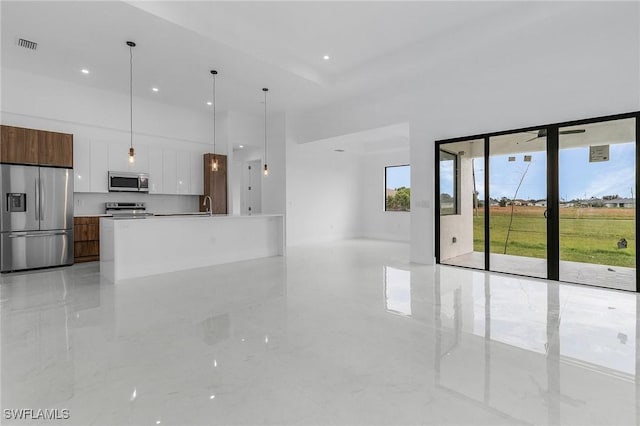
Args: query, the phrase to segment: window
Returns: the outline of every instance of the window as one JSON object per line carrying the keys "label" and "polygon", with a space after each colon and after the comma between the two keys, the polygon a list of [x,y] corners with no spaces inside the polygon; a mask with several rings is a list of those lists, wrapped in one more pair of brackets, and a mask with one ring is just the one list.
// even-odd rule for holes
{"label": "window", "polygon": [[389,166],[385,167],[385,211],[402,211],[406,212],[410,211],[410,165],[400,165],[398,166]]}
{"label": "window", "polygon": [[439,150],[439,163],[440,193],[440,215],[452,215],[458,213],[457,190],[457,156],[444,150]]}

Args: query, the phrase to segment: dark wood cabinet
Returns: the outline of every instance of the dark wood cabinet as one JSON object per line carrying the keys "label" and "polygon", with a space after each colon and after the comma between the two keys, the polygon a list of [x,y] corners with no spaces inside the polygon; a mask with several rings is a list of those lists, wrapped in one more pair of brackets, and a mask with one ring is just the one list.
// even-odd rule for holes
{"label": "dark wood cabinet", "polygon": [[33,131],[29,129],[2,125],[0,128],[0,162],[7,163],[30,164],[39,164],[39,148],[37,131]]}
{"label": "dark wood cabinet", "polygon": [[89,217],[74,217],[74,261],[77,263],[99,260],[100,256],[100,238],[99,223],[100,217],[96,216]]}
{"label": "dark wood cabinet", "polygon": [[61,133],[15,127],[2,125],[0,128],[0,162],[7,163],[43,165],[73,168],[73,135]]}
{"label": "dark wood cabinet", "polygon": [[67,134],[43,131],[37,131],[38,139],[38,148],[39,164],[48,166],[73,167],[73,135]]}
{"label": "dark wood cabinet", "polygon": [[[213,154],[204,154],[204,160],[203,164],[204,172],[204,195],[200,196],[200,211],[206,211],[208,205],[203,207],[204,196],[209,195],[213,201],[213,214],[228,214],[227,177],[227,156],[223,155]],[[218,163],[218,171],[211,171],[211,165],[215,159]]]}

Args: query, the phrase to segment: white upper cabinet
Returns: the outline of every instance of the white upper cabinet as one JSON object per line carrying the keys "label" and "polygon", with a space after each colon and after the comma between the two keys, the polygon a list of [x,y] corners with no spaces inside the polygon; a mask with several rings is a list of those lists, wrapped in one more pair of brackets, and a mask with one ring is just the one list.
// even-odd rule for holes
{"label": "white upper cabinet", "polygon": [[176,152],[171,150],[163,150],[163,194],[176,194],[178,190],[177,182],[177,159]]}
{"label": "white upper cabinet", "polygon": [[[149,173],[149,167],[150,163],[149,154],[149,148],[145,145],[138,145],[134,147],[135,151],[134,162],[132,163],[128,163],[128,171],[143,173]],[[128,154],[127,157],[128,160]]]}
{"label": "white upper cabinet", "polygon": [[90,176],[91,188],[90,192],[99,192],[104,193],[108,192],[108,147],[107,143],[96,141],[92,141],[90,145],[91,149],[90,158]]}
{"label": "white upper cabinet", "polygon": [[149,166],[149,151],[147,146],[143,145],[134,146],[135,153],[133,164],[129,160],[129,151],[130,145],[121,143],[109,143],[108,165],[109,171],[124,172],[122,171],[137,172],[148,172]]}
{"label": "white upper cabinet", "polygon": [[124,171],[129,171],[130,166],[128,160],[129,145],[121,143],[110,143],[108,147],[108,170],[111,171],[123,172]]}
{"label": "white upper cabinet", "polygon": [[135,147],[135,162],[129,163],[129,145],[121,142],[87,141],[82,140],[75,143],[74,148],[74,192],[83,192],[104,193],[108,192],[108,171],[124,171],[149,173],[150,194],[183,194],[202,195],[204,188],[203,156],[200,152],[171,150],[139,144]]}
{"label": "white upper cabinet", "polygon": [[159,148],[149,148],[149,166],[148,170],[149,174],[149,192],[152,194],[160,194],[164,193],[163,188],[163,175],[164,177],[163,168],[163,150]]}
{"label": "white upper cabinet", "polygon": [[203,164],[204,160],[203,158],[203,154],[197,152],[195,153],[190,153],[191,163],[191,178],[190,193],[194,195],[202,195],[204,192],[204,175]]}
{"label": "white upper cabinet", "polygon": [[190,153],[185,151],[177,151],[177,194],[190,194],[191,168],[191,164]]}
{"label": "white upper cabinet", "polygon": [[74,166],[74,192],[91,192],[91,145],[89,141],[85,140],[80,141],[76,139],[74,142],[73,156]]}

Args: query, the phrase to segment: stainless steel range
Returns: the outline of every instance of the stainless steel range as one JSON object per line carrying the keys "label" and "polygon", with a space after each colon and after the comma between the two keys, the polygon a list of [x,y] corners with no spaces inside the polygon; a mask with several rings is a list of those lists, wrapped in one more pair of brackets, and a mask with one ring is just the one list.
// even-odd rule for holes
{"label": "stainless steel range", "polygon": [[73,169],[65,168],[2,164],[0,170],[1,199],[0,204],[0,271],[5,272],[72,264],[74,244],[73,231]]}
{"label": "stainless steel range", "polygon": [[111,214],[115,219],[122,218],[144,218],[148,216],[153,216],[153,213],[146,212],[146,203],[142,202],[105,202],[105,214]]}

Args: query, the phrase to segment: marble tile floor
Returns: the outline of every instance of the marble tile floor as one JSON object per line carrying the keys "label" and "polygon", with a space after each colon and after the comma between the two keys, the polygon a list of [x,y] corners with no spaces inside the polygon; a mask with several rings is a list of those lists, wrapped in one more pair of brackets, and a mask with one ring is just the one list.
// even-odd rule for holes
{"label": "marble tile floor", "polygon": [[[584,284],[601,287],[631,291],[636,291],[636,268],[603,265],[569,261],[560,261],[560,280],[564,282]],[[510,273],[534,277],[543,278],[547,276],[547,263],[546,259],[491,253],[491,271]],[[441,261],[442,264],[469,267],[479,269],[484,269],[484,252],[471,252]]]}
{"label": "marble tile floor", "polygon": [[[275,424],[280,425],[402,425],[406,424],[467,425],[573,424],[631,425],[640,423],[639,299],[636,294],[450,267],[410,264],[408,244],[366,240],[352,240],[330,244],[289,248],[286,257],[276,257],[111,283],[100,279],[97,262],[35,273],[2,275],[0,286],[2,424],[145,425]],[[69,409],[69,420],[8,420],[5,409]]]}

